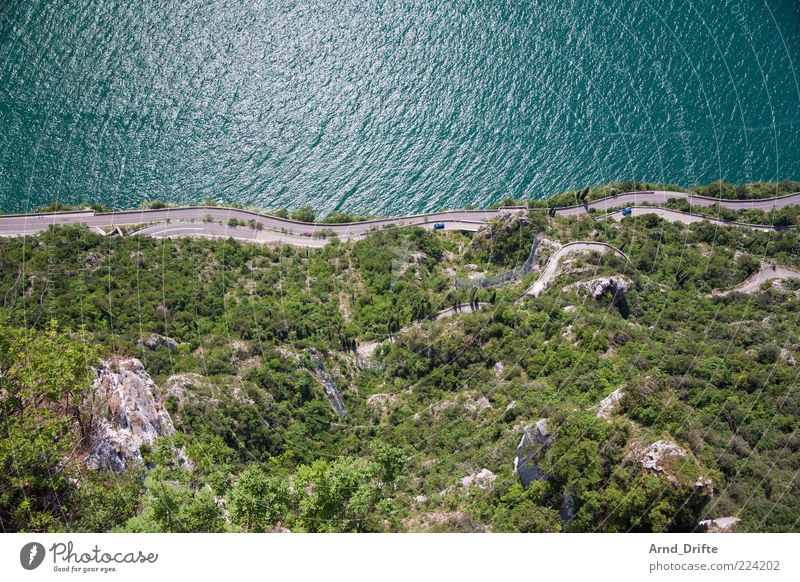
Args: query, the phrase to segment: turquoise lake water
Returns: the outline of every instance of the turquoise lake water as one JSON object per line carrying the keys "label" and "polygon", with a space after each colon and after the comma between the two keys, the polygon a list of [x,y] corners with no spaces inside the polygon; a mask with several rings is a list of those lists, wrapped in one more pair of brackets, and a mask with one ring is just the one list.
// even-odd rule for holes
{"label": "turquoise lake water", "polygon": [[795,0],[487,1],[453,0],[141,0],[0,0],[0,211],[24,211],[50,201],[103,203],[118,209],[157,199],[178,203],[198,203],[210,198],[266,208],[311,204],[323,211],[338,209],[389,215],[489,203],[505,197],[536,198],[570,188],[619,179],[664,181],[690,185],[722,178],[737,182],[800,177],[800,3]]}

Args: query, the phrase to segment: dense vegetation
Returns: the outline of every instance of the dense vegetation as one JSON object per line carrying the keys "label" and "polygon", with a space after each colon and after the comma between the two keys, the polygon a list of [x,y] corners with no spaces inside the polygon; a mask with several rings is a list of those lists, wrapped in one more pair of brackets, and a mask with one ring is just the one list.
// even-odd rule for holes
{"label": "dense vegetation", "polygon": [[[800,527],[800,396],[797,389],[799,282],[777,283],[752,295],[710,293],[742,282],[766,261],[800,267],[798,232],[753,232],[704,224],[670,224],[651,214],[623,223],[553,218],[533,211],[528,219],[496,222],[485,234],[434,233],[416,228],[387,228],[353,244],[335,240],[317,250],[211,241],[98,236],[80,227],[52,229],[35,238],[0,240],[0,396],[0,526],[7,531],[464,531],[671,531],[692,529],[700,519],[737,515],[743,531],[798,531]],[[146,464],[117,474],[88,469],[83,461],[88,438],[82,396],[92,377],[86,366],[115,353],[138,357],[163,392],[178,433],[142,451]],[[453,282],[472,273],[498,273],[525,260],[534,234],[542,235],[539,270],[557,241],[598,240],[623,250],[630,262],[613,253],[572,256],[558,282],[537,298],[519,296],[538,274],[496,289],[456,289]],[[545,417],[554,437],[539,464],[548,478],[523,487],[512,466],[523,428]],[[689,453],[665,473],[644,470],[631,454],[632,445],[673,441]],[[624,296],[595,299],[570,284],[604,275],[623,276],[632,283]],[[319,353],[344,394],[348,417],[339,420],[326,399],[312,355]],[[485,310],[437,321],[428,318],[443,308],[466,303],[490,305]],[[618,387],[626,394],[610,418],[600,418],[593,407]],[[486,468],[496,477],[489,487],[466,487],[461,480]],[[180,399],[168,387],[185,373],[198,375]],[[359,356],[353,348],[390,336],[370,357]],[[141,339],[153,333],[176,341],[149,348]],[[568,498],[575,508],[569,521],[561,513]],[[697,488],[701,475],[714,485]]]}

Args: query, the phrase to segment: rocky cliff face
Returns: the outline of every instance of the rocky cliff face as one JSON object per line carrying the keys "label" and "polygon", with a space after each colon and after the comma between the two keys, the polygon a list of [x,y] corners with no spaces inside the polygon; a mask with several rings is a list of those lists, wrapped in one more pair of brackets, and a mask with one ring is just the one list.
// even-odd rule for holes
{"label": "rocky cliff face", "polygon": [[548,449],[553,438],[548,431],[547,419],[540,419],[536,423],[525,428],[520,442],[517,448],[517,455],[514,461],[514,470],[518,475],[522,483],[526,488],[532,481],[541,481],[547,478],[539,466],[541,461]]}
{"label": "rocky cliff face", "polygon": [[632,287],[632,281],[624,276],[619,275],[611,277],[604,277],[573,283],[564,287],[564,291],[574,290],[583,290],[589,293],[594,299],[598,300],[603,297],[606,293],[610,294],[615,302],[620,300],[624,294],[628,292]]}
{"label": "rocky cliff face", "polygon": [[115,357],[102,363],[95,371],[96,376],[88,393],[86,405],[90,406],[93,414],[92,441],[92,453],[86,462],[90,467],[121,473],[131,461],[142,461],[140,447],[144,444],[152,445],[159,436],[175,434],[171,417],[164,407],[160,392],[138,359]]}
{"label": "rocky cliff face", "polygon": [[318,378],[322,381],[325,394],[338,417],[343,418],[347,416],[347,413],[342,394],[338,388],[335,381],[325,366],[324,358],[318,350],[312,349],[310,352],[310,356],[315,365]]}

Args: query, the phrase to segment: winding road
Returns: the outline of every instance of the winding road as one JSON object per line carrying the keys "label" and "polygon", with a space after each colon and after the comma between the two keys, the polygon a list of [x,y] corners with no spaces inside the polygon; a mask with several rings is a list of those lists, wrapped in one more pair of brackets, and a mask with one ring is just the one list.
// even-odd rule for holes
{"label": "winding road", "polygon": [[549,258],[547,263],[539,278],[522,295],[530,295],[535,297],[541,294],[559,275],[560,262],[562,258],[570,254],[581,252],[591,252],[606,253],[610,251],[615,253],[629,261],[628,257],[620,250],[606,243],[577,241],[563,245]]}
{"label": "winding road", "polygon": [[[435,223],[442,223],[445,230],[476,231],[489,220],[516,208],[492,210],[459,210],[338,224],[299,222],[253,211],[219,206],[196,206],[101,213],[87,210],[53,213],[4,215],[0,217],[0,236],[21,236],[34,235],[45,230],[51,225],[83,224],[89,227],[143,227],[133,233],[165,238],[188,236],[215,238],[234,238],[245,241],[260,242],[275,242],[312,247],[323,246],[328,240],[314,236],[324,232],[336,234],[339,239],[346,240],[362,237],[373,230],[392,225],[401,226],[420,226],[431,229]],[[733,210],[756,209],[767,211],[800,204],[800,192],[774,198],[751,200],[723,200],[669,191],[642,191],[621,194],[580,205],[558,208],[554,212],[559,216],[573,216],[587,213],[591,209],[606,212],[614,208],[633,207],[635,215],[655,212],[670,220],[689,222],[705,220],[726,225],[737,224],[683,212],[655,207],[638,206],[642,204],[663,204],[672,199],[687,199],[691,205],[708,206],[716,204]],[[261,224],[261,230],[246,226],[232,227],[227,224],[231,218],[246,223],[253,220]],[[765,230],[773,230],[774,226],[740,225]]]}
{"label": "winding road", "polygon": [[[297,242],[294,238],[308,234],[305,238],[313,238],[316,233],[333,232],[342,240],[361,237],[373,230],[391,225],[432,227],[436,223],[443,223],[445,229],[454,230],[477,231],[484,223],[500,215],[504,210],[463,210],[336,224],[299,222],[253,211],[224,207],[197,206],[104,213],[96,213],[92,210],[56,213],[8,215],[0,216],[0,236],[18,236],[33,235],[45,230],[51,225],[82,224],[91,227],[135,226],[157,224],[164,228],[140,229],[137,233],[166,237],[178,236],[245,237],[250,240],[261,240],[244,232],[252,229],[247,226],[233,227],[227,226],[228,220],[233,219],[246,223],[252,220],[262,224],[263,231],[271,230],[280,235],[277,239],[291,244]],[[303,241],[309,246],[316,246],[308,241]]]}
{"label": "winding road", "polygon": [[570,216],[586,213],[588,209],[594,209],[598,211],[607,211],[613,208],[637,206],[643,204],[664,204],[670,200],[679,199],[685,199],[692,205],[709,207],[718,204],[722,207],[734,210],[746,210],[751,209],[769,211],[786,207],[800,205],[800,192],[772,198],[760,199],[735,200],[711,198],[673,191],[640,191],[626,193],[593,201],[586,204],[557,208],[555,214],[562,216]]}
{"label": "winding road", "polygon": [[737,286],[727,289],[720,289],[712,291],[711,296],[725,296],[735,292],[747,294],[754,293],[760,290],[761,286],[768,281],[777,280],[800,279],[800,271],[789,267],[762,262],[760,269]]}
{"label": "winding road", "polygon": [[[751,224],[725,220],[667,208],[648,206],[632,206],[630,216],[635,217],[650,214],[654,214],[665,220],[672,222],[680,222],[684,224],[690,224],[702,221],[721,226],[733,226],[752,230],[765,231],[774,231],[789,230],[797,227]],[[599,216],[598,220],[606,218],[612,218],[618,221],[624,218],[621,209]]]}

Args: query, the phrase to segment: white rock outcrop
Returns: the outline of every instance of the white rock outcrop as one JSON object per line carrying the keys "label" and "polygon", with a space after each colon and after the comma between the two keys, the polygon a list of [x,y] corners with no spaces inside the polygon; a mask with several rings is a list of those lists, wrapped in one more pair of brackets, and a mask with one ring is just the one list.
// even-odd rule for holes
{"label": "white rock outcrop", "polygon": [[633,450],[635,459],[642,468],[658,472],[664,472],[663,462],[668,457],[678,456],[683,457],[687,457],[687,452],[674,442],[665,440],[659,440],[645,447],[635,446]]}
{"label": "white rock outcrop", "polygon": [[488,490],[492,488],[497,476],[488,469],[484,468],[479,472],[472,475],[465,476],[461,481],[461,484],[464,489],[476,488],[484,490]]}
{"label": "white rock outcrop", "polygon": [[464,408],[470,412],[477,412],[482,410],[491,409],[491,403],[485,396],[481,396],[473,402],[464,402]]}
{"label": "white rock outcrop", "polygon": [[596,416],[605,420],[609,420],[618,404],[625,394],[620,387],[612,392],[602,400],[600,402],[595,408]]}
{"label": "white rock outcrop", "polygon": [[737,517],[723,517],[714,519],[700,521],[698,524],[698,529],[710,533],[727,533],[735,531],[738,525],[741,521],[741,519]]}
{"label": "white rock outcrop", "polygon": [[155,349],[161,346],[166,346],[170,349],[176,349],[178,344],[176,340],[173,338],[154,333],[144,337],[139,341],[142,345],[150,349]]}
{"label": "white rock outcrop", "polygon": [[610,277],[595,280],[592,282],[591,291],[594,298],[598,299],[607,292],[611,292],[615,296],[626,292],[630,289],[631,281],[623,277]]}
{"label": "white rock outcrop", "polygon": [[313,348],[309,351],[310,358],[314,362],[316,370],[316,375],[322,384],[324,392],[334,411],[340,419],[347,416],[347,412],[342,394],[332,376],[326,367],[323,355],[317,349]]}
{"label": "white rock outcrop", "polygon": [[[631,453],[637,464],[644,469],[661,474],[672,483],[679,484],[680,480],[674,475],[668,466],[669,459],[680,458],[692,458],[691,454],[675,442],[661,439],[645,446],[635,442],[631,444]],[[700,475],[693,484],[696,488],[712,487],[712,482],[708,477]]]}
{"label": "white rock outcrop", "polygon": [[95,369],[95,378],[86,396],[93,415],[91,435],[92,441],[92,451],[87,461],[87,466],[121,473],[131,461],[142,461],[140,449],[143,444],[152,445],[159,436],[172,435],[175,431],[171,417],[164,407],[160,391],[137,358],[116,357],[101,363],[101,367]]}
{"label": "white rock outcrop", "polygon": [[248,396],[240,380],[234,376],[223,377],[212,379],[196,373],[188,372],[173,375],[167,378],[161,386],[164,393],[175,398],[182,404],[190,400],[201,401],[207,404],[219,404],[223,399],[222,392],[225,396],[246,404],[255,404],[254,400]]}
{"label": "white rock outcrop", "polygon": [[550,445],[553,439],[548,430],[547,419],[540,419],[535,423],[526,427],[523,431],[523,435],[517,448],[517,454],[514,461],[514,470],[519,477],[523,485],[527,487],[531,482],[545,480],[546,476],[538,465]]}
{"label": "white rock outcrop", "polygon": [[601,298],[605,293],[610,293],[615,300],[621,298],[632,286],[632,281],[625,276],[617,276],[603,277],[590,280],[577,282],[564,287],[564,291],[574,290],[585,290],[597,300]]}
{"label": "white rock outcrop", "polygon": [[367,398],[366,402],[366,406],[375,412],[384,413],[388,411],[390,407],[394,407],[399,402],[399,398],[397,395],[385,393],[376,393]]}
{"label": "white rock outcrop", "polygon": [[427,531],[483,532],[489,529],[485,526],[472,520],[469,515],[461,511],[439,511],[418,514],[403,519],[402,524],[405,529],[412,532]]}

